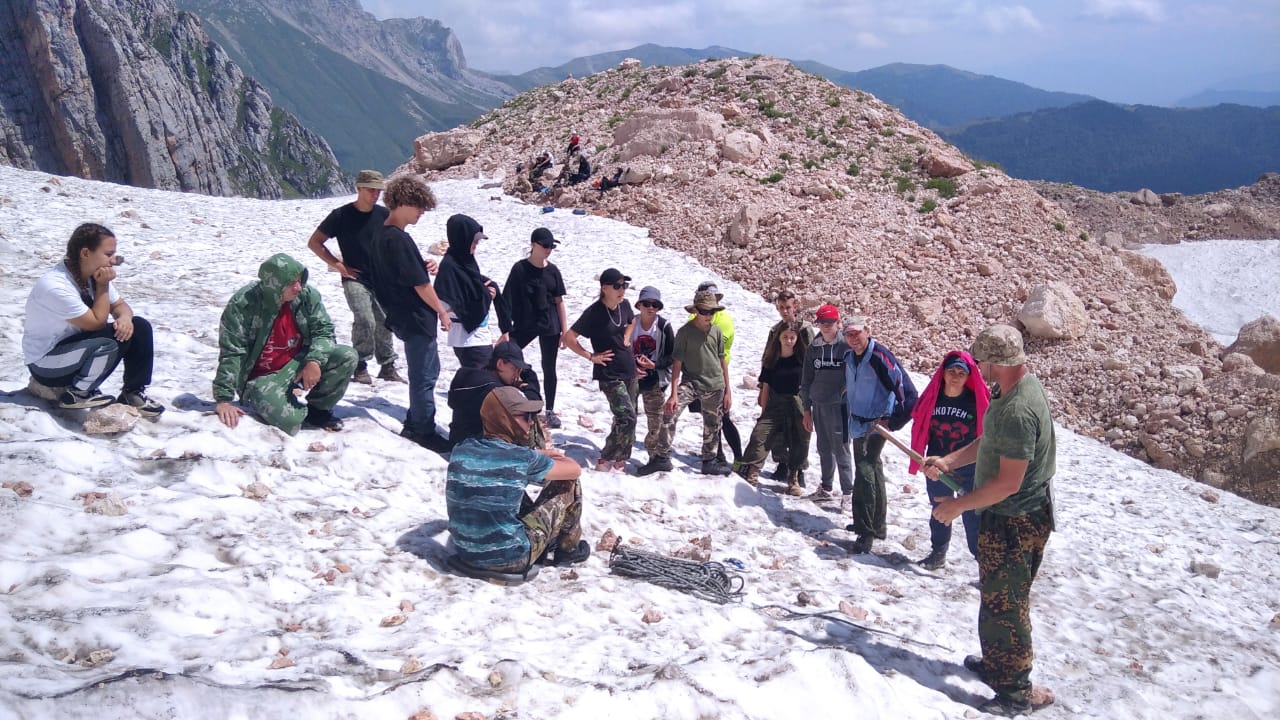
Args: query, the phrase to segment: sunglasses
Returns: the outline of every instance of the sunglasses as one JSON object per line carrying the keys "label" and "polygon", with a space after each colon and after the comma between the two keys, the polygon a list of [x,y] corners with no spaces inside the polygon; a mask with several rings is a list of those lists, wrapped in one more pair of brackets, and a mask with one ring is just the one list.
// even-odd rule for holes
{"label": "sunglasses", "polygon": [[624,290],[630,287],[628,282],[617,282],[610,285],[616,290]]}
{"label": "sunglasses", "polygon": [[837,321],[833,319],[817,319],[815,323],[822,325],[834,325]]}
{"label": "sunglasses", "polygon": [[712,316],[718,312],[718,310],[714,309],[707,310],[703,309],[697,309],[696,311],[698,315],[703,316]]}
{"label": "sunglasses", "polygon": [[640,308],[653,308],[661,310],[663,306],[655,302],[647,301],[641,301],[643,302],[638,302],[636,306]]}

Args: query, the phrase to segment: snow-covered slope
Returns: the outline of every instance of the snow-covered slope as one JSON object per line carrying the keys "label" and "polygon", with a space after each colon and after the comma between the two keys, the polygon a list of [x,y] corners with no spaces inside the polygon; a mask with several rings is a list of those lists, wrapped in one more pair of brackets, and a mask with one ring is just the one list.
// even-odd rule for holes
{"label": "snow-covered slope", "polygon": [[[305,249],[305,238],[337,200],[265,202],[148,191],[0,168],[0,300],[8,309],[0,329],[0,475],[35,487],[30,498],[0,489],[0,718],[147,718],[406,717],[425,708],[446,719],[470,710],[489,718],[976,718],[968,706],[990,694],[959,662],[976,648],[976,565],[954,541],[948,568],[931,574],[910,563],[928,552],[927,499],[897,451],[887,447],[890,533],[872,556],[849,555],[848,519],[810,501],[692,473],[701,423],[682,418],[674,472],[650,478],[584,472],[585,532],[593,541],[609,528],[644,549],[665,553],[709,535],[714,559],[743,563],[744,601],[722,606],[611,574],[602,555],[568,573],[549,568],[527,585],[504,589],[445,572],[444,460],[396,436],[408,398],[405,385],[353,386],[337,411],[347,422],[341,434],[304,432],[292,438],[250,420],[229,431],[211,413],[210,387],[221,306],[271,252],[288,251],[307,264],[345,341],[350,319],[337,279]],[[1264,719],[1280,714],[1279,512],[1152,468],[1059,428],[1059,522],[1033,595],[1037,682],[1054,688],[1060,701],[1043,717]],[[123,295],[159,330],[155,395],[170,411],[116,439],[85,436],[76,413],[56,411],[26,394],[20,348],[23,304],[35,277],[58,260],[73,226],[87,219],[106,223],[119,236]],[[681,255],[653,246],[643,229],[562,211],[546,214],[461,180],[434,186],[441,205],[411,231],[423,247],[444,237],[444,218],[457,211],[474,215],[490,237],[479,249],[481,267],[500,280],[524,251],[531,228],[546,224],[565,242],[552,257],[564,271],[571,317],[592,301],[598,272],[610,265],[661,289],[673,321],[707,272]],[[562,354],[559,408],[567,423],[556,439],[581,463],[595,456],[610,418],[585,361]],[[721,281],[738,329],[733,376],[752,375],[774,310],[762,299]],[[127,503],[123,516],[86,513],[83,493],[112,494]],[[756,416],[753,392],[737,387],[734,414],[745,435]],[[272,491],[258,501],[242,491],[256,481]],[[442,390],[457,365],[445,350]],[[768,605],[826,617],[791,617]],[[663,616],[656,624],[641,621],[651,608]]]}

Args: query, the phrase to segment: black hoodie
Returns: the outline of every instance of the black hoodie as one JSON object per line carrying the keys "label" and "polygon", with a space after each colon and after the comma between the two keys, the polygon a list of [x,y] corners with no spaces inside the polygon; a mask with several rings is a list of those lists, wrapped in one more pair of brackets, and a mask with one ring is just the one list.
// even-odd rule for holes
{"label": "black hoodie", "polygon": [[440,265],[438,275],[434,285],[436,291],[468,333],[474,332],[488,316],[491,305],[496,301],[501,331],[508,332],[510,328],[509,316],[501,295],[491,301],[487,286],[491,285],[498,290],[497,284],[482,275],[471,249],[476,234],[484,230],[475,219],[463,214],[456,214],[448,218],[446,225],[448,249]]}

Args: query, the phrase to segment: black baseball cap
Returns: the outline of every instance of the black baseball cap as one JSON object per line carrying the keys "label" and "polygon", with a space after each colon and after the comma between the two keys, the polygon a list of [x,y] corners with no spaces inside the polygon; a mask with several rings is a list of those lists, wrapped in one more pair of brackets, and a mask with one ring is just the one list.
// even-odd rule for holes
{"label": "black baseball cap", "polygon": [[497,344],[494,348],[491,355],[491,359],[496,368],[496,361],[500,359],[508,362],[514,365],[522,371],[529,370],[531,366],[524,360],[522,350],[518,344],[512,341],[506,341]]}
{"label": "black baseball cap", "polygon": [[600,275],[600,285],[611,285],[620,282],[626,281],[630,282],[631,278],[622,274],[620,271],[614,268],[608,268]]}
{"label": "black baseball cap", "polygon": [[546,248],[555,248],[560,242],[555,239],[551,231],[546,228],[541,227],[533,230],[530,241]]}

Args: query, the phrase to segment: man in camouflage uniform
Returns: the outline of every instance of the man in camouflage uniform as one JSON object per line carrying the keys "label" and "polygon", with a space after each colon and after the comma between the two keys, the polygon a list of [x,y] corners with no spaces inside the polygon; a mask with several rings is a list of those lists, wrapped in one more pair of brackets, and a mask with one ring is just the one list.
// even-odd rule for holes
{"label": "man in camouflage uniform", "polygon": [[954,498],[938,498],[932,515],[939,521],[948,524],[966,510],[980,510],[978,549],[981,590],[979,632],[983,656],[968,656],[963,663],[997,693],[979,709],[984,712],[1011,717],[1036,710],[1053,701],[1052,691],[1032,685],[1032,628],[1030,618],[1030,588],[1039,568],[1049,534],[1053,530],[1052,483],[1056,459],[1055,436],[1047,398],[1041,382],[1027,370],[1021,333],[1010,325],[994,325],[981,332],[970,350],[985,378],[994,385],[990,405],[983,419],[984,434],[972,443],[945,456],[925,458],[925,473],[934,480],[938,474],[976,462],[974,492]]}
{"label": "man in camouflage uniform", "polygon": [[[726,345],[720,328],[713,323],[714,316],[723,310],[714,290],[702,290],[695,293],[694,302],[686,307],[686,311],[695,315],[675,334],[670,392],[663,409],[665,421],[673,428],[682,410],[698,400],[703,421],[703,435],[700,473],[708,475],[728,475],[732,470],[731,466],[717,457],[723,413],[730,409],[732,402],[728,381],[728,364]],[[669,458],[669,433],[667,446],[656,446],[652,452]]]}
{"label": "man in camouflage uniform", "polygon": [[231,298],[221,316],[219,335],[219,360],[212,388],[218,417],[226,426],[234,428],[245,411],[233,403],[237,394],[256,411],[263,421],[293,436],[304,425],[335,431],[341,429],[342,423],[331,411],[344,394],[359,358],[355,348],[334,344],[334,327],[317,291],[306,285],[308,274],[302,263],[283,253],[274,255],[259,267],[259,280],[240,289]]}

